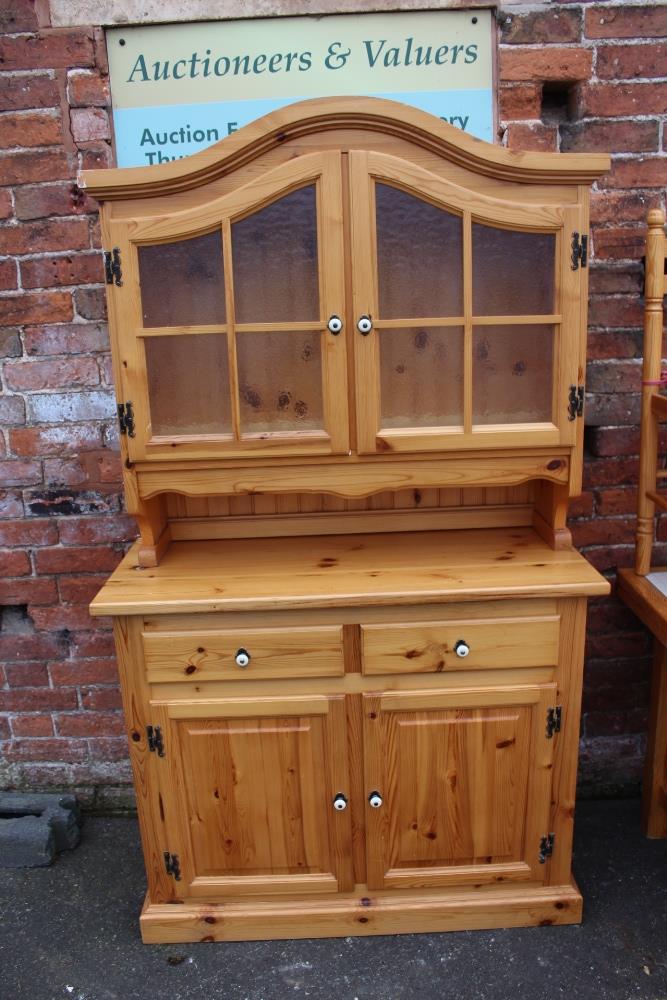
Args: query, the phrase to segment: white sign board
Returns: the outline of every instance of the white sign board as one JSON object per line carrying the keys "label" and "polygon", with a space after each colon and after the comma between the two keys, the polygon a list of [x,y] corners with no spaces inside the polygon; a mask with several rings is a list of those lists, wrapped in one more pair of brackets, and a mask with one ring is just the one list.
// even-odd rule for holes
{"label": "white sign board", "polygon": [[492,17],[490,10],[449,10],[206,22],[108,29],[107,34],[117,160],[119,166],[158,164],[187,156],[221,139],[255,119],[289,103],[319,96],[358,95],[383,97],[418,107],[488,142],[493,140]]}

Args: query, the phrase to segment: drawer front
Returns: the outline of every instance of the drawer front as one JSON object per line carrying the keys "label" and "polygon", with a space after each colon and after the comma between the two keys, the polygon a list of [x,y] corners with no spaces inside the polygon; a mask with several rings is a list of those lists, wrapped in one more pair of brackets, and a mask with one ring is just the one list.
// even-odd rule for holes
{"label": "drawer front", "polygon": [[362,625],[363,672],[367,674],[423,673],[492,668],[534,667],[556,665],[558,661],[559,615],[525,618],[500,618],[484,621],[472,619],[465,620],[417,622],[391,625]]}
{"label": "drawer front", "polygon": [[200,680],[240,680],[296,677],[341,676],[344,672],[342,629],[339,625],[306,628],[244,629],[152,632],[144,632],[142,637],[148,680],[152,683]]}

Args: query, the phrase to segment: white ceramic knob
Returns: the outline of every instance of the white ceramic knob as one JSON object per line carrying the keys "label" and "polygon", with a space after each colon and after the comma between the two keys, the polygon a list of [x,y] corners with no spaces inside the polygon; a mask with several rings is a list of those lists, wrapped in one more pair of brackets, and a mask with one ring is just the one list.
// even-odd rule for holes
{"label": "white ceramic knob", "polygon": [[346,796],[342,793],[338,793],[333,800],[333,805],[334,809],[338,811],[342,811],[347,808],[348,800]]}
{"label": "white ceramic knob", "polygon": [[235,661],[237,665],[242,668],[247,667],[249,663],[251,658],[249,653],[245,649],[241,648],[237,652],[235,656]]}
{"label": "white ceramic knob", "polygon": [[454,650],[457,656],[461,658],[467,657],[470,651],[469,645],[464,640],[459,640],[455,645]]}
{"label": "white ceramic knob", "polygon": [[364,335],[368,335],[371,331],[373,326],[371,318],[367,315],[362,315],[359,319],[357,323],[357,327],[360,333]]}
{"label": "white ceramic knob", "polygon": [[342,319],[338,316],[334,314],[330,318],[327,324],[329,332],[335,335],[339,334],[341,332],[343,325]]}
{"label": "white ceramic knob", "polygon": [[383,803],[383,799],[379,792],[375,791],[369,795],[368,800],[371,807],[375,809],[379,808]]}

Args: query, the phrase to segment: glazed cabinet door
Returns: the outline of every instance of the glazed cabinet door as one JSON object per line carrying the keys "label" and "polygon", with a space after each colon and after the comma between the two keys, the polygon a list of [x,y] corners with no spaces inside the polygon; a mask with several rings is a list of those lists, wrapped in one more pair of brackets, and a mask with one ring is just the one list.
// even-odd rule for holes
{"label": "glazed cabinet door", "polygon": [[369,888],[413,888],[503,882],[517,880],[544,881],[545,866],[540,860],[540,839],[548,834],[554,736],[547,737],[547,711],[554,704],[555,684],[486,689],[381,692],[364,696],[365,786],[367,797],[367,859]]}
{"label": "glazed cabinet door", "polygon": [[123,269],[123,286],[112,288],[110,311],[117,344],[116,377],[121,386],[121,401],[131,401],[135,428],[128,444],[132,460],[340,453],[348,449],[346,338],[340,319],[344,311],[341,177],[339,153],[310,153],[273,169],[231,193],[194,208],[157,218],[112,223],[111,239],[120,252]]}
{"label": "glazed cabinet door", "polygon": [[464,189],[414,164],[385,154],[360,152],[350,154],[351,170],[354,339],[359,450],[363,453],[474,448],[567,445],[574,443],[574,426],[568,411],[569,386],[577,382],[582,328],[580,309],[581,271],[571,269],[571,233],[581,229],[579,210],[566,207],[512,203]]}
{"label": "glazed cabinet door", "polygon": [[236,698],[213,702],[172,704],[161,708],[164,739],[163,797],[168,827],[174,832],[166,851],[176,855],[180,877],[174,881],[177,897],[224,897],[228,895],[335,892],[352,888],[349,809],[341,809],[339,796],[348,797],[345,708],[343,696],[312,696]]}

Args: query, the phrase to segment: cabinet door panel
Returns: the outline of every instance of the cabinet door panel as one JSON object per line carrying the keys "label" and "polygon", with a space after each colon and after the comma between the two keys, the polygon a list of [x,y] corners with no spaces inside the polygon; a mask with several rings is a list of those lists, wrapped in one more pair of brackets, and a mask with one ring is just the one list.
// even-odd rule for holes
{"label": "cabinet door panel", "polygon": [[361,453],[502,447],[508,448],[573,444],[575,431],[568,417],[569,385],[579,382],[578,359],[583,332],[579,311],[581,274],[572,270],[569,252],[571,230],[582,229],[578,210],[563,206],[522,204],[499,200],[455,185],[414,164],[386,154],[357,151],[350,153],[350,178],[354,316],[370,316],[373,329],[354,337],[358,443]]}
{"label": "cabinet door panel", "polygon": [[373,888],[438,886],[470,882],[480,883],[516,880],[543,881],[545,870],[539,861],[540,838],[548,832],[553,739],[546,738],[547,710],[555,695],[555,685],[533,686],[459,691],[396,692],[365,696],[365,741],[367,794],[378,791],[384,801],[379,808],[368,808],[367,822],[369,886]]}
{"label": "cabinet door panel", "polygon": [[331,803],[339,791],[348,796],[344,697],[317,696],[309,698],[232,699],[213,703],[174,706],[166,711],[167,808],[176,826],[182,877],[178,884],[180,896],[331,892],[351,888],[349,853],[350,828],[348,811],[337,812]]}
{"label": "cabinet door panel", "polygon": [[242,187],[203,206],[164,217],[111,223],[111,236],[123,259],[123,286],[113,292],[112,324],[117,342],[120,401],[132,401],[136,433],[127,441],[132,460],[328,454],[349,451],[346,329],[334,335],[327,326],[330,315],[345,316],[342,189],[339,153],[309,153],[271,170]]}

